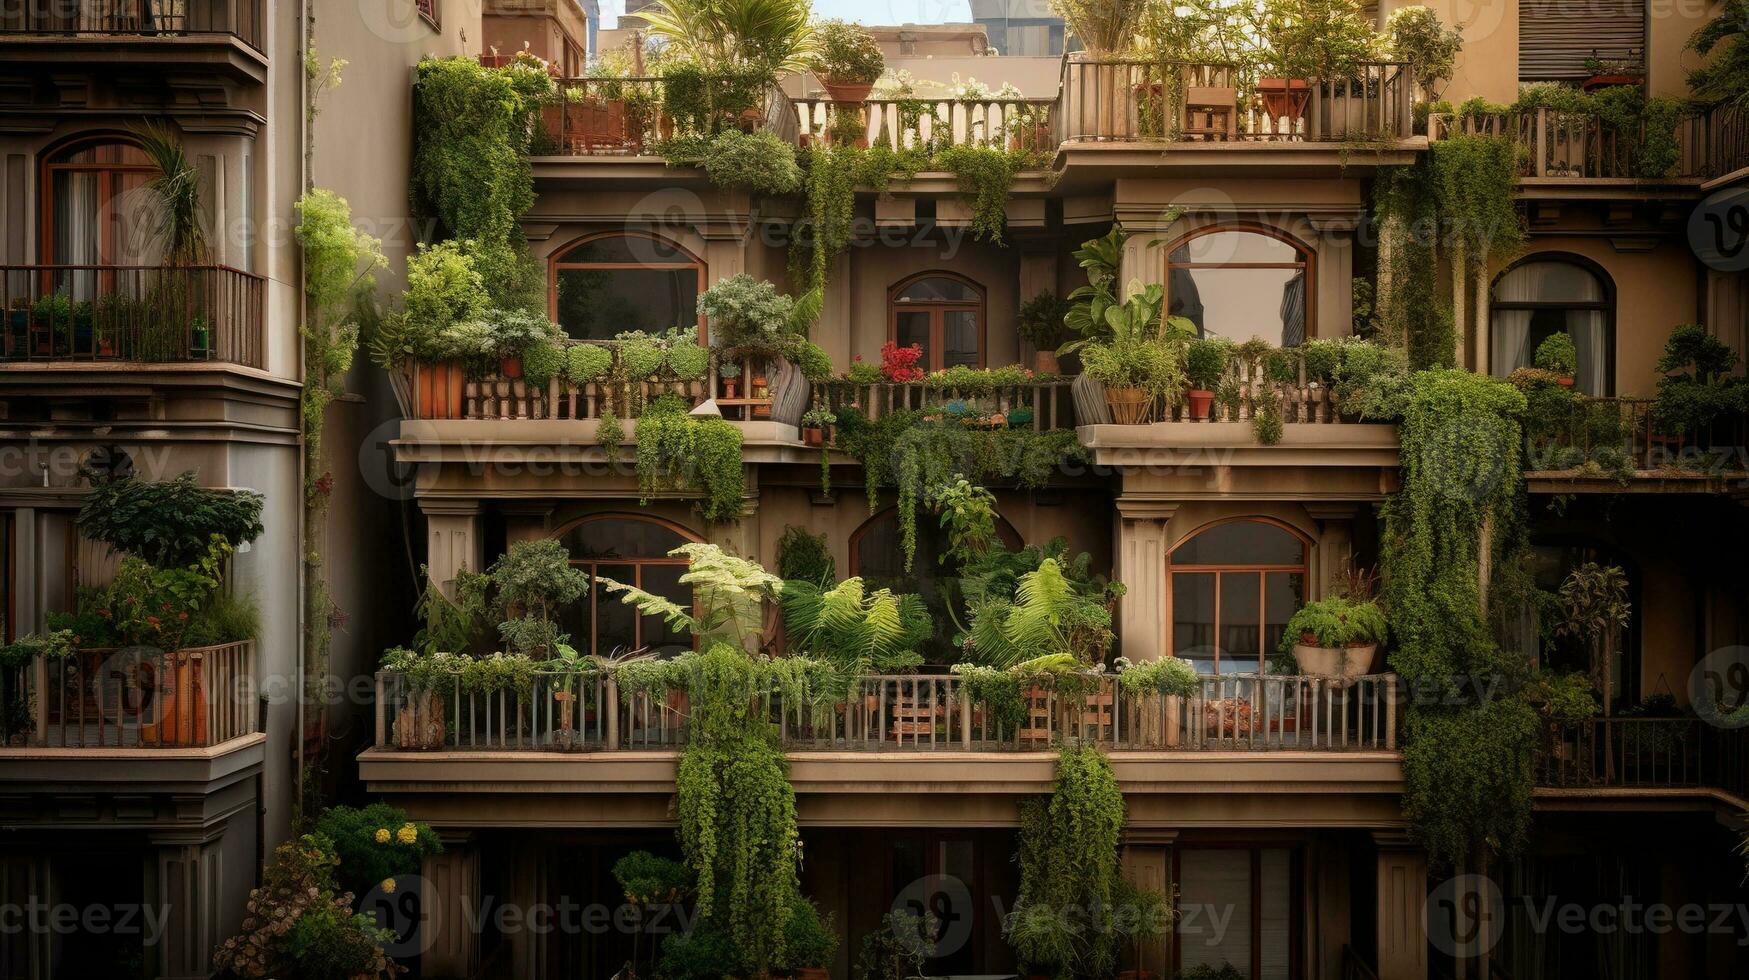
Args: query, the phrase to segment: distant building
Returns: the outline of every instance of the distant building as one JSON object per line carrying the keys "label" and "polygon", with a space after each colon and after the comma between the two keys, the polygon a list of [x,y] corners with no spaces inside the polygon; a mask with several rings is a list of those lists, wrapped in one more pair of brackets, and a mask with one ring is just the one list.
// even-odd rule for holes
{"label": "distant building", "polygon": [[1052,11],[1048,0],[969,0],[974,22],[985,27],[989,45],[998,53],[1005,56],[1060,56],[1065,50],[1066,27],[1064,21]]}

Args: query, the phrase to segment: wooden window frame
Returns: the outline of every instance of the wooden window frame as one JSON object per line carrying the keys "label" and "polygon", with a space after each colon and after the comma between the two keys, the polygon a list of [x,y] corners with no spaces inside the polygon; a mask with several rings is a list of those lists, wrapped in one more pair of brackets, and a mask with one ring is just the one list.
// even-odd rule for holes
{"label": "wooden window frame", "polygon": [[[703,259],[674,239],[648,232],[633,230],[615,230],[591,233],[568,242],[554,251],[548,261],[548,293],[549,317],[558,324],[557,289],[560,272],[570,270],[679,270],[690,268],[696,270],[697,292],[701,295],[707,290],[707,267]],[[661,243],[686,256],[688,261],[645,263],[634,262],[614,263],[561,261],[563,256],[584,245],[609,238],[639,238]],[[699,343],[708,344],[707,319],[701,312],[697,318]]]}
{"label": "wooden window frame", "polygon": [[[1171,848],[1170,888],[1175,896],[1182,879],[1181,859],[1184,851],[1243,851],[1249,854],[1251,915],[1250,958],[1247,975],[1256,980],[1262,973],[1262,852],[1268,850],[1286,850],[1288,855],[1289,938],[1288,943],[1288,965],[1290,980],[1302,980],[1304,973],[1301,948],[1304,940],[1304,911],[1305,857],[1298,841],[1269,840],[1257,842],[1192,841]],[[1171,967],[1175,974],[1182,971],[1182,945],[1175,926],[1167,932],[1171,942]]]}
{"label": "wooden window frame", "polygon": [[[1170,656],[1176,656],[1175,579],[1177,575],[1210,574],[1214,575],[1214,672],[1220,676],[1223,659],[1220,636],[1221,577],[1223,573],[1258,575],[1259,614],[1266,617],[1268,574],[1300,574],[1308,599],[1310,592],[1313,540],[1303,532],[1280,520],[1262,515],[1225,518],[1199,526],[1173,545],[1166,554],[1165,607],[1166,652]],[[1267,563],[1180,564],[1173,561],[1174,554],[1197,537],[1222,526],[1235,523],[1262,523],[1289,533],[1300,541],[1303,551],[1300,565]],[[1260,619],[1258,673],[1264,672],[1270,653],[1263,645],[1265,620]]]}
{"label": "wooden window frame", "polygon": [[[568,558],[570,567],[582,570],[590,577],[590,588],[582,602],[587,604],[590,631],[587,653],[599,655],[598,612],[604,591],[595,587],[600,566],[631,566],[634,570],[634,581],[626,583],[642,589],[645,566],[690,566],[689,559],[664,556],[650,558],[631,556],[614,559]],[[588,524],[615,521],[651,524],[665,528],[692,543],[702,542],[702,538],[678,523],[655,516],[622,512],[610,512],[587,515],[562,525],[550,537],[561,542],[568,534]],[[634,650],[643,646],[644,614],[639,612],[633,622]],[[609,595],[605,597],[609,603],[619,603],[618,595]]]}
{"label": "wooden window frame", "polygon": [[[930,316],[929,337],[925,351],[928,363],[922,366],[927,371],[942,370],[945,353],[943,340],[945,312],[974,310],[977,315],[977,368],[986,368],[988,353],[988,291],[979,283],[963,275],[943,270],[919,272],[904,278],[888,289],[888,340],[897,344],[897,322],[900,312],[927,312]],[[974,301],[950,301],[900,302],[899,297],[907,288],[921,281],[934,278],[943,278],[956,281],[972,289],[979,297]]]}
{"label": "wooden window frame", "polygon": [[441,33],[441,0],[414,0],[414,6],[421,19],[435,32]]}
{"label": "wooden window frame", "polygon": [[[89,163],[66,163],[65,158],[86,149],[107,145],[118,145],[144,152],[143,147],[134,139],[116,133],[95,133],[76,137],[42,153],[37,196],[39,207],[39,240],[38,263],[42,265],[56,265],[54,232],[57,203],[54,191],[56,174],[68,172],[82,172],[116,175],[124,174],[153,175],[157,171],[151,164]],[[116,265],[113,221],[103,221],[100,226],[99,258],[95,265]],[[99,179],[97,208],[100,214],[109,214],[114,197],[112,180]]]}
{"label": "wooden window frame", "polygon": [[[1490,280],[1488,292],[1489,335],[1493,337],[1493,319],[1496,311],[1602,311],[1604,318],[1606,391],[1594,393],[1594,397],[1612,397],[1616,389],[1617,338],[1617,294],[1613,277],[1599,264],[1583,256],[1566,252],[1539,252],[1522,256],[1510,264]],[[1505,276],[1525,266],[1544,263],[1569,265],[1579,269],[1592,277],[1600,285],[1603,298],[1597,301],[1498,301],[1494,298],[1495,290]],[[1491,349],[1485,352],[1489,358],[1489,373],[1495,370]]]}
{"label": "wooden window frame", "polygon": [[[1317,255],[1314,249],[1285,230],[1260,223],[1243,221],[1214,224],[1188,232],[1171,243],[1164,252],[1164,310],[1170,311],[1172,274],[1175,269],[1223,269],[1227,270],[1262,269],[1298,270],[1303,273],[1306,283],[1304,331],[1306,341],[1318,337]],[[1187,248],[1192,240],[1223,232],[1241,232],[1257,234],[1283,243],[1294,249],[1299,258],[1298,262],[1174,262],[1171,255],[1181,248]]]}

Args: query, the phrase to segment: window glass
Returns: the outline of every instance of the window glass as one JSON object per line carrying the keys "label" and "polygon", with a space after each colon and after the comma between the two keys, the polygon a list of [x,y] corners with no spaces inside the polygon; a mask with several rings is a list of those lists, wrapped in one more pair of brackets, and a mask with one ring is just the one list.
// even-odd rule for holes
{"label": "window glass", "polygon": [[1305,561],[1305,546],[1300,537],[1274,524],[1253,520],[1223,522],[1200,532],[1179,545],[1172,553],[1172,562],[1176,565],[1206,564],[1239,565],[1277,565],[1300,564]]}
{"label": "window glass", "polygon": [[1613,309],[1606,284],[1588,268],[1567,260],[1529,261],[1504,273],[1493,285],[1491,310],[1492,370],[1497,377],[1505,377],[1518,368],[1533,366],[1537,348],[1552,334],[1567,333],[1573,340],[1576,352],[1575,387],[1588,394],[1607,395],[1613,391],[1612,369]]}
{"label": "window glass", "polygon": [[561,628],[571,636],[570,645],[584,653],[608,654],[646,648],[658,653],[676,653],[690,648],[690,638],[670,628],[660,616],[640,615],[636,609],[599,584],[603,578],[631,585],[683,605],[692,602],[691,590],[679,581],[688,566],[685,558],[671,557],[669,552],[690,539],[661,523],[629,518],[605,518],[582,522],[560,537],[574,566],[585,572],[591,583],[586,595],[561,614]]}
{"label": "window glass", "polygon": [[924,353],[918,365],[927,371],[956,366],[979,367],[983,362],[981,344],[983,331],[984,299],[982,291],[970,283],[950,276],[927,276],[903,285],[894,293],[890,306],[890,339],[900,347],[919,346]]}
{"label": "window glass", "polygon": [[1171,611],[1171,653],[1190,661],[1199,672],[1210,674],[1259,673],[1278,647],[1288,621],[1304,602],[1306,591],[1306,548],[1299,536],[1266,521],[1246,520],[1217,524],[1182,542],[1172,553],[1168,570]]}
{"label": "window glass", "polygon": [[977,302],[980,298],[973,288],[960,280],[944,277],[930,277],[918,280],[905,288],[898,297],[898,302]]}
{"label": "window glass", "polygon": [[1200,336],[1219,336],[1242,342],[1258,336],[1281,346],[1295,346],[1307,339],[1307,271],[1305,257],[1294,245],[1273,236],[1242,230],[1221,230],[1195,236],[1176,247],[1168,256],[1168,314],[1187,318],[1194,323]]}
{"label": "window glass", "polygon": [[553,259],[554,320],[574,339],[607,340],[625,331],[638,330],[653,333],[698,323],[697,303],[702,266],[671,242],[638,235],[617,235],[591,239],[572,247]]}

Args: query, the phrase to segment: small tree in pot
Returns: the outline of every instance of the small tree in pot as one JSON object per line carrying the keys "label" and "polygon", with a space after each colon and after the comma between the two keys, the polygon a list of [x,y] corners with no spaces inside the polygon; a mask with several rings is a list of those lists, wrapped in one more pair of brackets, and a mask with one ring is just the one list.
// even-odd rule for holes
{"label": "small tree in pot", "polygon": [[815,27],[815,53],[810,67],[835,103],[860,103],[866,98],[885,69],[884,57],[875,38],[861,26],[838,20],[827,20]]}
{"label": "small tree in pot", "polygon": [[1215,396],[1214,392],[1225,375],[1230,354],[1234,345],[1228,339],[1211,337],[1193,340],[1188,344],[1186,354],[1186,373],[1189,389],[1186,393],[1191,418],[1198,421],[1208,419]]}
{"label": "small tree in pot", "polygon": [[1380,42],[1356,0],[1265,0],[1262,31],[1269,53],[1268,62],[1280,75],[1258,79],[1257,90],[1271,119],[1287,118],[1291,125],[1300,122],[1310,97],[1312,84],[1351,78],[1359,64],[1375,54]]}
{"label": "small tree in pot", "polygon": [[1556,374],[1558,383],[1565,387],[1571,387],[1575,384],[1574,375],[1577,365],[1577,356],[1576,347],[1571,336],[1565,332],[1553,333],[1543,340],[1537,348],[1534,357],[1536,367]]}
{"label": "small tree in pot", "polygon": [[1035,371],[1042,373],[1058,374],[1060,370],[1057,354],[1058,349],[1072,339],[1073,333],[1064,322],[1072,304],[1045,289],[1020,307],[1017,315],[1020,335],[1035,348]]}

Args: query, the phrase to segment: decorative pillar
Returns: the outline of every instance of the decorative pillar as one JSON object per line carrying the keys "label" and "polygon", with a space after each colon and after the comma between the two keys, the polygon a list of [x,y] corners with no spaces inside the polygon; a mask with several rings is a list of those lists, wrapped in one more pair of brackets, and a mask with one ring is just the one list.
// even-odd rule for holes
{"label": "decorative pillar", "polygon": [[219,935],[219,905],[222,895],[223,871],[219,841],[224,829],[220,827],[152,836],[151,841],[157,848],[147,856],[148,900],[166,917],[158,943],[148,954],[157,964],[157,975],[164,980],[205,980],[211,973],[211,950],[226,937]]}
{"label": "decorative pillar", "polygon": [[1156,660],[1166,654],[1165,577],[1167,523],[1178,507],[1178,502],[1131,495],[1118,497],[1119,526],[1114,578],[1126,585],[1126,596],[1119,601],[1118,632],[1123,655],[1133,661]]}
{"label": "decorative pillar", "polygon": [[483,567],[482,544],[480,529],[480,504],[476,501],[422,500],[418,503],[427,520],[428,560],[429,579],[438,585],[445,595],[454,598],[453,580],[460,570],[478,571]]}
{"label": "decorative pillar", "polygon": [[1426,922],[1427,866],[1425,854],[1410,842],[1406,832],[1375,831],[1373,835],[1377,848],[1376,918],[1378,961],[1377,970],[1380,980],[1426,980],[1428,967]]}
{"label": "decorative pillar", "polygon": [[467,834],[445,835],[443,853],[424,856],[422,868],[423,885],[419,943],[421,954],[421,975],[432,980],[465,980],[474,976],[479,964],[479,935],[473,917],[478,915],[480,887],[479,853]]}
{"label": "decorative pillar", "polygon": [[[1178,835],[1176,830],[1149,828],[1145,829],[1125,829],[1120,858],[1122,876],[1139,889],[1156,892],[1166,897],[1169,903],[1173,896],[1170,877],[1172,847]],[[1168,921],[1165,934],[1142,945],[1139,961],[1132,967],[1146,975],[1165,976],[1168,971],[1172,924]]]}

